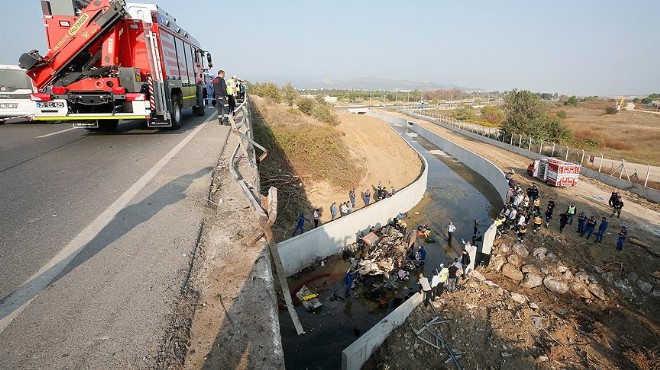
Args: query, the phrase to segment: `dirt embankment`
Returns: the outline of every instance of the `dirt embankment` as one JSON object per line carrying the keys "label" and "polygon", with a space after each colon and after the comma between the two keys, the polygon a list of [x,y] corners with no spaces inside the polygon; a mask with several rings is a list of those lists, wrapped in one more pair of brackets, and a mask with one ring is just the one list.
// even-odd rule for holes
{"label": "dirt embankment", "polygon": [[355,210],[365,206],[360,195],[368,189],[373,193],[379,182],[389,190],[402,188],[414,181],[421,171],[421,162],[416,154],[385,122],[365,116],[339,113],[340,125],[331,126],[304,115],[296,109],[265,99],[253,97],[255,136],[256,140],[269,149],[269,155],[260,165],[262,193],[272,186],[278,187],[278,218],[272,232],[278,241],[290,238],[299,212],[304,212],[310,223],[305,226],[306,231],[313,226],[312,217],[313,209],[320,209],[320,224],[331,221],[330,205],[335,201],[338,205],[349,200],[348,191],[355,188],[357,201]]}
{"label": "dirt embankment", "polygon": [[[660,343],[660,266],[658,259],[660,218],[657,211],[658,205],[634,198],[622,191],[626,203],[621,218],[611,218],[607,202],[611,188],[592,180],[581,179],[579,186],[568,189],[559,189],[536,182],[540,189],[543,211],[549,199],[555,199],[557,215],[548,230],[544,228],[537,234],[529,232],[524,244],[531,254],[515,268],[500,272],[500,262],[480,272],[500,287],[491,287],[477,281],[468,282],[462,291],[446,296],[438,304],[444,318],[450,320],[440,331],[456,349],[464,353],[462,363],[469,368],[488,366],[499,368],[623,368],[656,369],[660,366],[658,351]],[[417,360],[422,367],[442,368],[446,354],[431,348],[416,338],[410,325],[417,329],[432,317],[431,313],[419,309],[406,324],[394,333],[372,359],[370,368],[396,367],[398,359],[407,359],[406,366]],[[529,160],[513,153],[488,145],[426,122],[410,120],[483,156],[505,170],[515,168],[517,181],[525,188],[533,182],[524,171]],[[558,214],[564,211],[570,202],[574,202],[578,210],[597,217],[608,216],[610,223],[602,243],[598,244],[579,236],[575,224],[569,226],[560,234],[558,230]],[[535,264],[545,274],[558,274],[556,267],[550,268],[534,258],[530,252],[540,247],[545,248],[550,256],[572,272],[566,277],[562,271],[561,279],[571,288],[567,293],[550,292],[545,285],[531,287],[518,280],[536,270],[524,264]],[[627,226],[630,238],[622,252],[615,250],[616,234],[622,225]],[[492,261],[503,260],[508,263],[511,252],[497,247]],[[653,253],[630,242],[631,236],[650,246]],[[498,240],[498,244],[514,245],[513,235],[507,235]],[[582,286],[596,284],[604,290],[585,291]],[[521,294],[523,298],[516,302],[511,293]],[[594,296],[605,293],[604,301]]]}

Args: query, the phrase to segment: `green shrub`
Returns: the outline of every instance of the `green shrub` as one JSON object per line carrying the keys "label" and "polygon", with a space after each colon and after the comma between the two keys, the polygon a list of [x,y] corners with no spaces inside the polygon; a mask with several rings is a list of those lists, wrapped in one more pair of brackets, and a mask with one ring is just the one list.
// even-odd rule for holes
{"label": "green shrub", "polygon": [[327,123],[333,125],[339,125],[339,119],[334,110],[332,106],[328,104],[320,104],[320,103],[313,106],[311,114],[312,116],[322,122]]}
{"label": "green shrub", "polygon": [[271,82],[265,83],[251,83],[248,87],[249,93],[260,96],[264,98],[270,98],[274,100],[279,103],[282,99],[281,93],[277,85]]}
{"label": "green shrub", "polygon": [[567,115],[567,113],[563,110],[559,110],[561,111],[556,112],[556,117],[557,117],[561,119],[566,119]]}
{"label": "green shrub", "polygon": [[313,107],[317,104],[315,100],[310,98],[302,98],[297,101],[297,103],[298,109],[302,112],[307,115],[311,115]]}
{"label": "green shrub", "polygon": [[607,107],[605,110],[605,114],[612,115],[617,114],[618,112],[618,110],[614,107]]}

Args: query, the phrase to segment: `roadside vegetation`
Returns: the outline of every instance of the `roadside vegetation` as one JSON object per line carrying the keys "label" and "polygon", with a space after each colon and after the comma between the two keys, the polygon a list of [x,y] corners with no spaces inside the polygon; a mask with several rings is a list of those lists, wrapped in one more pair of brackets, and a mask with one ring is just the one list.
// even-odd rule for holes
{"label": "roadside vegetation", "polygon": [[281,88],[271,82],[265,83],[251,83],[248,88],[250,93],[264,98],[268,98],[278,103],[284,102],[291,108],[290,111],[295,114],[299,112],[323,122],[332,125],[338,125],[340,121],[334,110],[334,106],[324,101],[323,96],[319,95],[311,95],[301,96],[291,83],[287,83]]}

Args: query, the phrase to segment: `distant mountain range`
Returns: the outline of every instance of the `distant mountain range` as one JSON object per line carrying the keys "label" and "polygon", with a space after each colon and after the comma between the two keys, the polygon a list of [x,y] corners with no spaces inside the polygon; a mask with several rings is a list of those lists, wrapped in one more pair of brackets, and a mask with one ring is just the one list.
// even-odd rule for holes
{"label": "distant mountain range", "polygon": [[290,82],[298,89],[339,89],[372,90],[416,90],[414,89],[424,90],[447,89],[456,87],[465,90],[465,88],[445,83],[425,82],[391,79],[371,77],[363,77],[344,80],[338,80],[327,78],[304,78],[289,76],[273,76],[270,78],[259,78],[253,80],[262,82],[267,81],[271,81],[281,85]]}

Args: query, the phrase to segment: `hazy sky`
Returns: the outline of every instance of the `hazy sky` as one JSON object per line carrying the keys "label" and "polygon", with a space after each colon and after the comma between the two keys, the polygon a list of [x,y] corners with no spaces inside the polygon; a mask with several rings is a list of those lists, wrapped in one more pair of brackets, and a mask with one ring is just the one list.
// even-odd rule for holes
{"label": "hazy sky", "polygon": [[[216,66],[249,79],[323,79],[342,80],[358,77],[374,77],[418,81],[428,81],[495,90],[517,88],[574,94],[644,94],[660,91],[660,0],[609,1],[605,0],[432,0],[425,1],[353,0],[332,1],[294,0],[236,0],[231,2],[214,0],[143,0],[157,3],[178,19],[179,23],[201,42],[202,47],[212,51]],[[21,53],[37,48],[45,54],[45,39],[39,0],[0,0],[14,7],[4,7],[0,17],[0,64],[16,64]]]}

